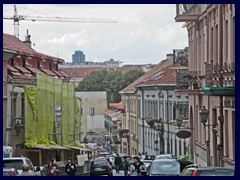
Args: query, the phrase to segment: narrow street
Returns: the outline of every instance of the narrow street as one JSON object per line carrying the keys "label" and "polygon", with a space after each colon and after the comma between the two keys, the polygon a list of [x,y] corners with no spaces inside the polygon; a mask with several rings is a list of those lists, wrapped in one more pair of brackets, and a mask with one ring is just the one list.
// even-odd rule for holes
{"label": "narrow street", "polygon": [[116,170],[114,168],[113,172],[113,176],[124,176],[124,171],[120,170],[122,171],[119,171],[119,173],[116,173]]}

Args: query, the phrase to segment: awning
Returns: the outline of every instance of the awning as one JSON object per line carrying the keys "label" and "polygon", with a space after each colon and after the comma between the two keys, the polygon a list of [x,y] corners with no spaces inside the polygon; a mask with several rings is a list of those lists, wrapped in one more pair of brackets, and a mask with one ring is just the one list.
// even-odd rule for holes
{"label": "awning", "polygon": [[53,148],[51,146],[41,145],[43,144],[38,144],[33,148],[44,149],[46,149],[49,150]]}
{"label": "awning", "polygon": [[68,148],[64,147],[57,144],[53,145],[50,146],[54,149],[68,150],[71,150]]}
{"label": "awning", "polygon": [[82,148],[74,146],[70,147],[73,149],[80,150],[84,150]]}
{"label": "awning", "polygon": [[229,87],[204,87],[203,90],[204,94],[210,96],[235,96],[235,86],[231,86]]}

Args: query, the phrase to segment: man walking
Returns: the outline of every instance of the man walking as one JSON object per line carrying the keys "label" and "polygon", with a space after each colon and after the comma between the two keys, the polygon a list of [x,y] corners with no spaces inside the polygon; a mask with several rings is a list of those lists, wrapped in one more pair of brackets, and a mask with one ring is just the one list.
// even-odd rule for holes
{"label": "man walking", "polygon": [[143,163],[141,162],[139,157],[135,156],[134,158],[133,156],[133,163],[130,168],[130,176],[138,176],[142,175],[141,172],[145,172],[146,170],[146,169]]}
{"label": "man walking", "polygon": [[30,168],[28,164],[23,164],[22,167],[22,173],[17,176],[36,176],[38,175],[34,173],[29,171]]}
{"label": "man walking", "polygon": [[129,165],[130,165],[127,159],[127,156],[124,157],[123,165],[124,175],[127,176],[128,175]]}
{"label": "man walking", "polygon": [[119,155],[118,153],[117,156],[115,158],[115,163],[116,173],[119,173],[120,165],[122,162],[122,160],[120,156]]}
{"label": "man walking", "polygon": [[68,162],[65,167],[65,171],[67,174],[67,175],[71,176],[75,176],[76,169],[76,165],[73,163],[72,162],[71,158],[70,160],[69,158]]}

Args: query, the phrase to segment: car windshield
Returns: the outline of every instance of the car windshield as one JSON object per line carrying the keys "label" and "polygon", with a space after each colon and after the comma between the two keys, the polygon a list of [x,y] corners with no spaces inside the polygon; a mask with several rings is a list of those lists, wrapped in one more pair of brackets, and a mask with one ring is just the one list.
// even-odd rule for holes
{"label": "car windshield", "polygon": [[14,168],[18,170],[21,170],[22,168],[22,164],[23,164],[22,160],[4,160],[4,164],[3,167],[8,168]]}
{"label": "car windshield", "polygon": [[151,170],[151,174],[154,175],[176,175],[180,174],[180,164],[177,162],[166,162],[166,163],[161,162],[158,162],[154,163]]}
{"label": "car windshield", "polygon": [[95,166],[106,166],[107,164],[108,163],[104,160],[96,160],[92,162],[92,165]]}
{"label": "car windshield", "polygon": [[234,176],[234,170],[232,169],[211,169],[209,170],[199,170],[198,172],[198,176]]}
{"label": "car windshield", "polygon": [[173,159],[173,156],[171,155],[160,155],[155,158],[157,159]]}

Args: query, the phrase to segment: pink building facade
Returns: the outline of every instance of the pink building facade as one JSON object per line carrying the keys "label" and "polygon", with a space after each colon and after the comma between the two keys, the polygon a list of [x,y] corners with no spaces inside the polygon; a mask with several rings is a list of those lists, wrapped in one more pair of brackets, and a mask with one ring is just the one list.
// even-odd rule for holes
{"label": "pink building facade", "polygon": [[[178,70],[182,75],[179,81],[185,82],[186,86],[181,86],[179,82],[178,93],[187,93],[189,96],[189,113],[190,127],[192,134],[190,142],[190,154],[193,161],[204,166],[235,166],[235,4],[177,4],[176,9],[177,16],[175,17],[176,22],[185,22],[184,26],[187,28],[189,45],[188,54],[188,66],[187,70]],[[205,124],[201,122],[201,118],[199,112],[205,108],[209,111],[207,122]]]}

